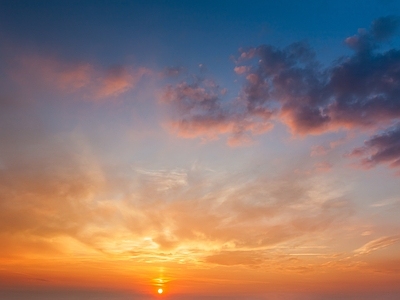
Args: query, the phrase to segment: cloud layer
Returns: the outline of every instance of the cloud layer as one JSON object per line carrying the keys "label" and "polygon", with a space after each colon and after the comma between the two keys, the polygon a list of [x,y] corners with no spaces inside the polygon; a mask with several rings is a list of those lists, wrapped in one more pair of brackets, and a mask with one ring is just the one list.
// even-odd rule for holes
{"label": "cloud layer", "polygon": [[[139,260],[169,261],[190,260],[215,264],[243,264],[247,265],[262,264],[267,259],[262,251],[287,242],[301,243],[300,239],[316,233],[322,233],[333,225],[342,224],[353,211],[351,203],[341,195],[332,195],[312,182],[313,178],[301,178],[285,175],[273,178],[261,177],[250,179],[246,173],[224,174],[199,168],[185,169],[147,169],[116,166],[111,169],[104,167],[82,134],[74,133],[54,136],[50,134],[40,135],[31,141],[15,139],[12,152],[3,144],[0,148],[5,164],[0,170],[0,233],[4,245],[0,250],[2,258],[22,259],[29,257],[42,257],[50,254],[56,256],[68,256],[77,253],[90,257],[96,257],[103,254],[127,257],[135,256]],[[36,151],[30,151],[34,144]]]}

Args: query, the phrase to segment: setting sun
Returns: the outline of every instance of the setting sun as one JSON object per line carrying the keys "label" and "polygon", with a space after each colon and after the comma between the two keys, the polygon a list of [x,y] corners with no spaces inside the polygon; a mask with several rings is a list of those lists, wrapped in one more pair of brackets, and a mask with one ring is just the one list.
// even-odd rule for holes
{"label": "setting sun", "polygon": [[162,294],[163,293],[163,289],[161,288],[158,289],[158,294]]}

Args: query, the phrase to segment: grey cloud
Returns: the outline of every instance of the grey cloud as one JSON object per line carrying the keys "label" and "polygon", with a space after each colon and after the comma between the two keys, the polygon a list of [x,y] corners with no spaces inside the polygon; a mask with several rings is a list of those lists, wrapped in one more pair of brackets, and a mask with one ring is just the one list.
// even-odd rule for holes
{"label": "grey cloud", "polygon": [[394,16],[385,16],[387,17],[382,17],[377,19],[373,21],[371,28],[371,33],[375,39],[379,40],[383,40],[388,38],[395,34],[396,31],[398,27],[399,19],[398,17]]}
{"label": "grey cloud", "polygon": [[350,156],[361,157],[361,161],[362,165],[368,168],[375,166],[376,164],[383,163],[389,164],[392,167],[400,167],[400,123],[383,132],[375,135],[366,141],[365,140],[364,146],[355,149],[351,152]]}

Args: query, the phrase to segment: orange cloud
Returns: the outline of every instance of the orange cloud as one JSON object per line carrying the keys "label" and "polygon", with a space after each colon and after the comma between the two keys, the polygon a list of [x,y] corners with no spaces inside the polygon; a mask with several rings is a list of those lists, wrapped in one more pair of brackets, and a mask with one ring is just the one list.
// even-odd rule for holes
{"label": "orange cloud", "polygon": [[190,121],[183,120],[178,122],[177,121],[173,121],[168,124],[169,129],[179,136],[185,138],[201,138],[207,140],[213,140],[217,139],[222,135],[228,134],[229,136],[227,142],[229,146],[240,146],[252,142],[252,137],[248,134],[257,135],[267,132],[273,128],[273,124],[268,122],[263,123],[253,122],[251,119],[240,122],[234,120],[214,119],[197,118]]}
{"label": "orange cloud", "polygon": [[141,78],[143,76],[151,73],[148,69],[144,68],[140,68],[136,70],[129,71],[122,67],[115,67],[108,70],[106,75],[99,79],[99,86],[95,92],[96,97],[100,98],[113,97],[117,96],[135,87],[137,83]]}
{"label": "orange cloud", "polygon": [[222,252],[210,255],[205,258],[206,262],[229,266],[234,265],[257,265],[263,262],[266,258],[260,252],[256,251],[222,251]]}

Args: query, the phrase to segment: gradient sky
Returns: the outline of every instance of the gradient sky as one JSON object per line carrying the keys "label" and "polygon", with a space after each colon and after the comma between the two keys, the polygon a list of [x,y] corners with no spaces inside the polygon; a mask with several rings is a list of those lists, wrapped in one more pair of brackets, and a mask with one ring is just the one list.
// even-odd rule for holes
{"label": "gradient sky", "polygon": [[235,299],[239,300],[400,299],[400,3],[396,1],[221,1],[0,1],[0,299],[113,299]]}

